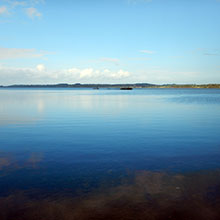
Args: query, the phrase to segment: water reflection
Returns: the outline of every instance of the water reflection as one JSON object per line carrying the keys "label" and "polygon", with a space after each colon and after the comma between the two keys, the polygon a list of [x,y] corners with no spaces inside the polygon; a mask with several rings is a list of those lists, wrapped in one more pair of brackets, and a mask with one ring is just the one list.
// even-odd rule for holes
{"label": "water reflection", "polygon": [[220,123],[220,90],[134,90],[130,91],[110,90],[23,90],[0,90],[0,197],[0,220],[53,219],[151,219],[219,219],[220,183],[220,141],[219,137]]}
{"label": "water reflection", "polygon": [[43,153],[35,152],[29,153],[25,153],[21,155],[16,155],[12,153],[8,153],[0,152],[0,171],[5,172],[5,174],[9,174],[12,171],[19,170],[17,169],[32,168],[37,168],[38,164],[42,161],[44,156]]}
{"label": "water reflection", "polygon": [[83,91],[52,91],[48,90],[43,91],[39,90],[0,90],[0,102],[2,103],[0,106],[0,125],[15,124],[23,124],[32,123],[54,115],[56,112],[56,116],[62,115],[64,118],[64,114],[79,113],[83,114],[83,112],[96,115],[105,116],[117,114],[122,110],[129,107],[129,96],[109,94],[91,94],[92,92],[88,90]]}
{"label": "water reflection", "polygon": [[10,161],[9,158],[5,157],[7,158],[3,157],[0,157],[0,170],[4,168],[5,167],[9,166],[10,165]]}

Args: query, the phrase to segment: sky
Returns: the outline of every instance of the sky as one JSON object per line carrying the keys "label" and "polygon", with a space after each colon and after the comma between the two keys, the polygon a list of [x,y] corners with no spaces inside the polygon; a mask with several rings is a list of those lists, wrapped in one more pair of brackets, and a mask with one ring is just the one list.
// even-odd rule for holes
{"label": "sky", "polygon": [[220,83],[220,0],[61,0],[0,0],[0,85],[23,84],[83,83],[153,83],[160,84],[175,83],[179,84],[186,83],[204,84],[211,83]]}

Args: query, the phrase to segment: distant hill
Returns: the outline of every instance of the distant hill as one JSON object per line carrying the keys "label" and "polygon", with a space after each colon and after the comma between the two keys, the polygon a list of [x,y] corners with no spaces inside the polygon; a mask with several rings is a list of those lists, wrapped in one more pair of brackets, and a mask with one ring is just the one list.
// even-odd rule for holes
{"label": "distant hill", "polygon": [[147,83],[124,84],[83,84],[77,83],[73,84],[61,83],[59,84],[18,84],[6,86],[0,86],[2,88],[92,88],[96,89],[101,88],[124,88],[122,87],[131,88],[220,88],[220,84],[203,84],[197,85],[199,84],[167,84],[159,85]]}

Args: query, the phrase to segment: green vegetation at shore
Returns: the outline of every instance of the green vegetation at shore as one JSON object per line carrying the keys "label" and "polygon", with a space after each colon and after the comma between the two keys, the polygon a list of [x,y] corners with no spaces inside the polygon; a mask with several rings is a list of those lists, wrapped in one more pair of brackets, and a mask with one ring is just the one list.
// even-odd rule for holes
{"label": "green vegetation at shore", "polygon": [[199,84],[201,85],[193,84],[171,84],[173,85],[167,84],[169,85],[156,85],[153,87],[158,88],[220,88],[220,84]]}
{"label": "green vegetation at shore", "polygon": [[24,84],[14,85],[4,86],[0,86],[2,88],[93,88],[91,89],[107,88],[112,89],[129,88],[133,89],[138,88],[219,88],[220,90],[220,84],[199,84],[201,85],[195,84],[167,84],[159,85],[146,83],[126,84],[83,84],[78,83],[74,84],[29,84],[31,85]]}

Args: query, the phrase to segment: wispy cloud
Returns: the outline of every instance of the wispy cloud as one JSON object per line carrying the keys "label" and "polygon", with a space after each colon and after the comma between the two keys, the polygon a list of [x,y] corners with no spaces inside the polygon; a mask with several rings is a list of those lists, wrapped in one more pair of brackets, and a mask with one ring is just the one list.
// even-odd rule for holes
{"label": "wispy cloud", "polygon": [[45,3],[45,0],[28,0],[33,4],[41,4]]}
{"label": "wispy cloud", "polygon": [[151,0],[127,0],[127,3],[131,4],[144,3],[149,3],[153,1]]}
{"label": "wispy cloud", "polygon": [[21,0],[23,1],[19,0],[5,0],[5,3],[6,1],[9,5],[14,6],[28,6],[26,5],[32,6],[45,3],[45,1],[43,0]]}
{"label": "wispy cloud", "polygon": [[37,9],[37,5],[44,3],[44,0],[25,0],[21,1],[17,0],[5,0],[5,6],[0,6],[0,15],[5,14],[10,14],[11,16],[16,15],[19,11],[20,10],[23,12],[30,18],[42,17],[42,13]]}
{"label": "wispy cloud", "polygon": [[16,7],[21,6],[25,6],[28,4],[24,1],[8,1],[13,8]]}
{"label": "wispy cloud", "polygon": [[166,69],[158,66],[158,67],[151,68],[147,68],[139,71],[140,74],[137,76],[136,80],[139,82],[149,82],[158,84],[175,83],[191,83],[196,82],[197,79],[198,81],[198,77],[199,73],[198,72],[190,71],[182,71],[171,69]]}
{"label": "wispy cloud", "polygon": [[26,15],[27,13],[28,17],[33,18],[38,17],[38,18],[42,16],[42,15],[36,8],[32,7],[31,8],[27,8],[26,11]]}
{"label": "wispy cloud", "polygon": [[16,48],[0,48],[0,59],[9,59],[26,58],[37,58],[42,57],[47,54],[49,53],[45,51],[36,51],[36,49],[32,49]]}
{"label": "wispy cloud", "polygon": [[220,50],[218,49],[210,49],[202,48],[198,48],[192,52],[197,53],[207,56],[220,56]]}
{"label": "wispy cloud", "polygon": [[100,59],[102,62],[106,62],[116,64],[114,65],[119,65],[119,62],[120,60],[116,58],[112,58],[104,57]]}
{"label": "wispy cloud", "polygon": [[148,61],[152,59],[151,57],[131,57],[126,59],[130,60],[128,61]]}
{"label": "wispy cloud", "polygon": [[146,50],[140,50],[141,53],[150,54],[154,54],[155,52],[156,51]]}
{"label": "wispy cloud", "polygon": [[203,53],[203,55],[210,56],[220,56],[220,54],[218,52],[214,53],[209,53],[205,52],[207,53]]}
{"label": "wispy cloud", "polygon": [[0,6],[0,16],[3,15],[4,15],[8,14],[8,10],[6,6]]}

